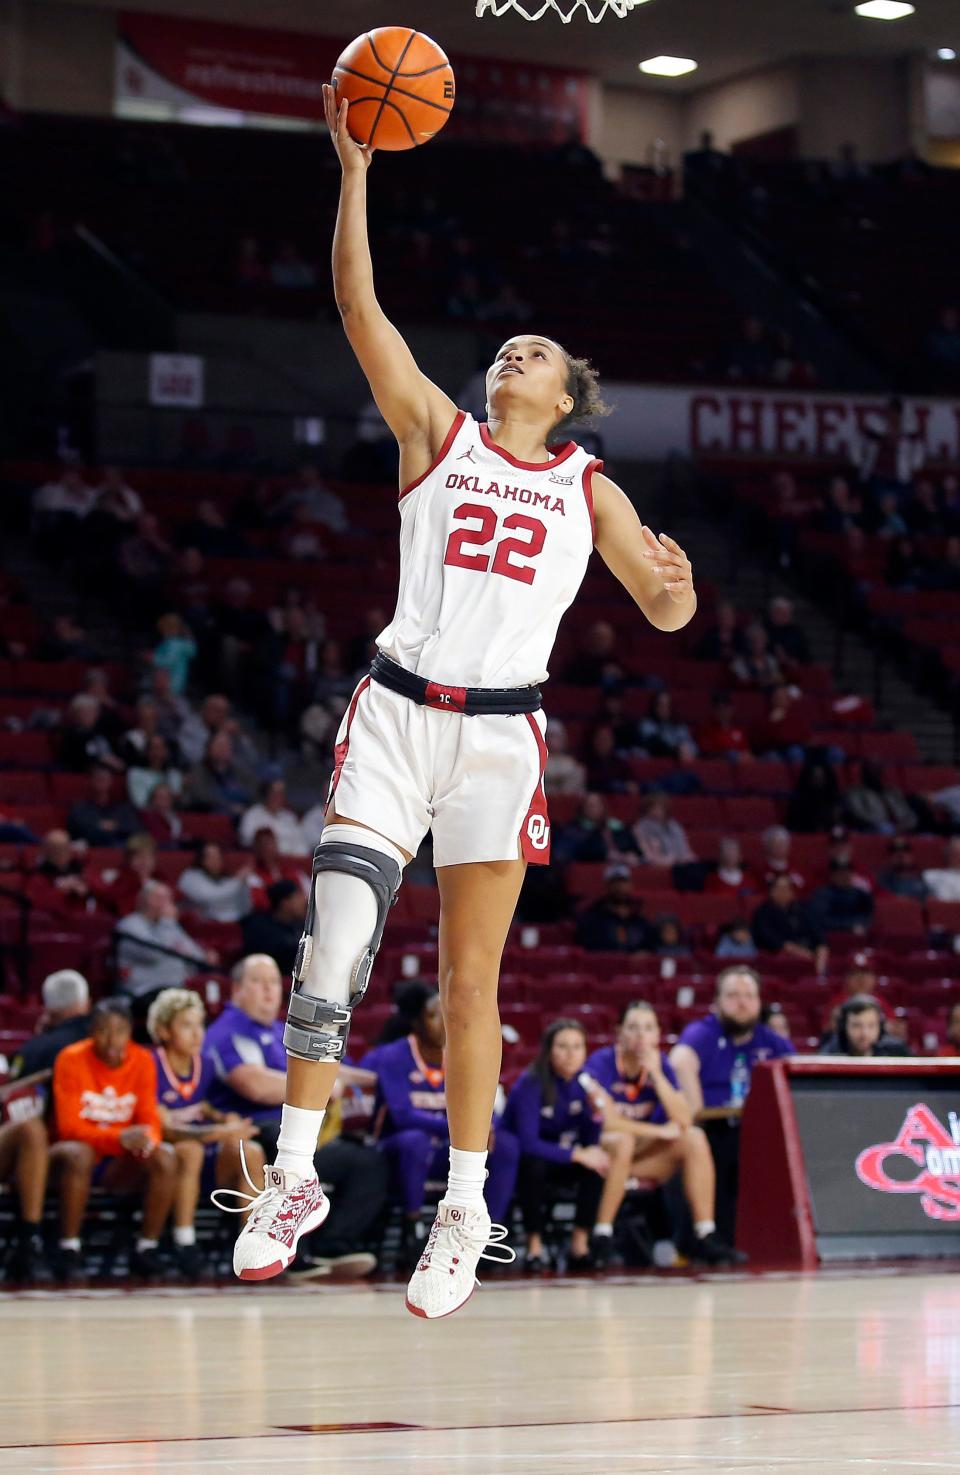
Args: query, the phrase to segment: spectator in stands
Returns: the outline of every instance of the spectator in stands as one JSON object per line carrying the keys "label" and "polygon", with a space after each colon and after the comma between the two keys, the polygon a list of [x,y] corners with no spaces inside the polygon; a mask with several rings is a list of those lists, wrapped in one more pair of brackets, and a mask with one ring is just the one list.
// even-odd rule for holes
{"label": "spectator in stands", "polygon": [[295,243],[284,240],[269,267],[269,278],[272,286],[283,290],[311,290],[316,287],[316,269],[311,263],[304,259]]}
{"label": "spectator in stands", "polygon": [[715,867],[708,876],[704,888],[707,893],[724,895],[735,894],[741,897],[747,897],[758,890],[760,884],[750,868],[744,866],[740,842],[735,836],[721,837],[718,849],[718,857]]}
{"label": "spectator in stands", "polygon": [[841,1009],[845,1003],[856,995],[869,995],[875,998],[883,1013],[888,1025],[892,1022],[892,1011],[877,993],[880,985],[876,971],[866,961],[868,954],[854,954],[853,964],[844,977],[842,987],[832,998],[828,1009],[826,1026],[819,1041],[820,1049],[836,1035]]}
{"label": "spectator in stands", "polygon": [[156,786],[161,783],[166,784],[175,797],[181,792],[183,781],[182,771],[173,764],[167,740],[157,732],[149,737],[139,761],[134,763],[127,771],[127,790],[131,803],[138,809],[145,809]]}
{"label": "spectator in stands", "polygon": [[225,732],[218,732],[210,739],[203,762],[190,768],[186,775],[181,796],[183,808],[223,814],[238,820],[248,806],[256,784],[254,773],[236,758],[232,737]]}
{"label": "spectator in stands", "polygon": [[135,708],[134,725],[124,732],[120,748],[120,755],[125,763],[135,766],[144,764],[148,743],[154,735],[161,735],[160,708],[154,697],[145,694],[138,697]]}
{"label": "spectator in stands", "polygon": [[[687,1025],[668,1058],[695,1118],[703,1108],[742,1104],[748,1092],[752,1070],[758,1062],[793,1054],[793,1046],[761,1023],[760,977],[756,971],[740,962],[725,969],[718,975],[715,1007],[705,1019]],[[717,1232],[723,1243],[733,1244],[739,1168],[739,1128],[729,1117],[705,1123],[717,1173]]]}
{"label": "spectator in stands", "polygon": [[877,498],[872,530],[875,536],[886,541],[908,537],[908,525],[900,510],[900,500],[896,493],[887,491],[883,493]]}
{"label": "spectator in stands", "polygon": [[788,1017],[780,1005],[772,1004],[765,1009],[765,1017],[763,1021],[766,1027],[786,1041],[791,1043],[791,1029]]}
{"label": "spectator in stands", "polygon": [[637,845],[629,828],[621,821],[609,815],[603,795],[587,794],[583,800],[579,815],[568,825],[560,827],[554,839],[554,858],[561,866],[571,862],[582,863],[597,863],[619,859],[631,865],[638,858]]}
{"label": "spectator in stands", "polygon": [[643,902],[634,894],[631,868],[620,861],[608,866],[604,872],[604,893],[581,912],[576,920],[576,938],[578,945],[590,951],[613,951],[632,953],[653,951],[657,942],[656,932],[643,913]]}
{"label": "spectator in stands", "polygon": [[860,766],[860,782],[848,787],[843,796],[843,815],[855,829],[876,834],[890,834],[918,829],[918,818],[902,790],[885,783],[882,765],[864,758]]}
{"label": "spectator in stands", "polygon": [[238,762],[248,768],[255,768],[258,761],[258,753],[251,739],[244,732],[232,712],[231,704],[227,696],[219,692],[212,693],[205,698],[198,712],[187,712],[182,719],[177,736],[177,746],[184,763],[192,766],[201,762],[208,751],[210,740],[222,732],[231,739]]}
{"label": "spectator in stands", "polygon": [[76,552],[78,529],[90,511],[95,497],[93,489],[88,486],[77,468],[65,465],[58,478],[44,484],[32,494],[32,525],[33,533],[42,552],[56,561],[66,554],[70,555]]}
{"label": "spectator in stands", "polygon": [[850,832],[842,825],[835,825],[831,831],[827,843],[827,854],[826,865],[822,875],[821,884],[825,884],[830,878],[831,867],[838,862],[848,866],[851,871],[853,884],[869,894],[873,893],[873,884],[868,876],[856,870]]}
{"label": "spectator in stands", "polygon": [[130,836],[124,847],[124,861],[119,870],[108,869],[102,873],[98,879],[96,890],[97,900],[116,916],[124,917],[134,910],[144,886],[155,877],[157,868],[157,846],[151,834],[139,832]]}
{"label": "spectator in stands", "polygon": [[751,920],[752,934],[757,947],[766,952],[810,959],[819,973],[826,965],[827,951],[817,924],[807,907],[797,900],[792,881],[788,875],[782,874],[770,881],[767,900],[756,907]]}
{"label": "spectator in stands", "polygon": [[700,659],[730,664],[735,658],[746,652],[746,643],[744,635],[738,624],[737,608],[730,602],[725,601],[718,604],[716,610],[716,622],[701,638],[696,648],[696,657]]}
{"label": "spectator in stands", "polygon": [[275,778],[265,782],[260,788],[260,801],[245,811],[238,826],[239,839],[248,846],[259,829],[268,828],[275,832],[282,855],[306,855],[312,852],[313,846],[303,832],[297,816],[287,805],[286,786],[283,778]]}
{"label": "spectator in stands", "polygon": [[168,670],[170,674],[170,687],[174,694],[183,695],[187,688],[191,667],[197,653],[197,647],[190,628],[178,613],[168,613],[158,618],[157,627],[160,639],[149,656],[154,667]]}
{"label": "spectator in stands", "polygon": [[863,505],[860,497],[853,494],[847,480],[841,476],[834,476],[829,483],[824,504],[814,520],[815,530],[836,535],[846,533],[854,529],[863,530]]}
{"label": "spectator in stands", "polygon": [[566,794],[582,795],[586,788],[586,771],[583,764],[569,752],[566,726],[556,718],[549,718],[547,729],[548,758],[544,774],[544,787],[548,796]]}
{"label": "spectator in stands", "polygon": [[243,1167],[255,1182],[262,1180],[265,1157],[256,1137],[257,1129],[251,1119],[217,1110],[208,1099],[215,1075],[212,1057],[203,1054],[205,1015],[199,995],[187,990],[173,988],[162,991],[154,1000],[147,1014],[147,1029],[154,1046],[158,1110],[164,1141],[173,1145],[180,1163],[172,1214],[172,1235],[180,1270],[189,1277],[195,1277],[203,1268],[196,1244],[195,1216],[202,1188],[231,1189],[246,1195],[247,1181]]}
{"label": "spectator in stands", "polygon": [[270,627],[265,614],[251,604],[253,587],[247,579],[236,577],[227,582],[222,600],[212,613],[211,630],[221,679],[227,691],[239,692],[242,688],[244,675],[252,658],[270,632]]}
{"label": "spectator in stands", "polygon": [[672,696],[668,691],[662,690],[653,694],[647,716],[640,721],[638,732],[640,746],[652,757],[674,757],[687,762],[697,757],[697,749],[688,725],[674,718]]}
{"label": "spectator in stands", "polygon": [[633,826],[633,834],[643,860],[650,865],[663,867],[689,863],[696,860],[682,825],[669,815],[669,801],[666,795],[654,792],[645,801],[642,817]]}
{"label": "spectator in stands", "polygon": [[[193,517],[178,528],[177,544],[184,549],[192,549],[204,558],[230,558],[243,556],[248,550],[243,534],[230,523],[221,507],[211,499],[203,499],[196,503]],[[232,602],[231,585],[235,585],[237,590],[246,589],[249,598],[249,586],[243,578],[229,581],[226,590],[228,604]]]}
{"label": "spectator in stands", "polygon": [[736,918],[721,929],[714,952],[714,957],[728,959],[754,959],[757,955],[758,951],[752,935],[749,921],[745,918]]}
{"label": "spectator in stands", "polygon": [[250,861],[245,861],[232,876],[227,873],[222,847],[215,841],[205,841],[198,844],[196,863],[182,872],[177,882],[178,890],[185,904],[196,914],[208,920],[225,923],[238,922],[250,912],[252,906],[248,881],[252,867]]}
{"label": "spectator in stands", "polygon": [[657,956],[679,958],[690,957],[692,950],[684,935],[678,917],[671,915],[664,915],[655,918],[653,926],[656,939],[654,950]]}
{"label": "spectator in stands", "polygon": [[614,686],[623,681],[626,674],[619,658],[617,632],[608,621],[596,621],[588,628],[580,654],[569,662],[563,673],[563,680],[573,685],[590,686]]}
{"label": "spectator in stands", "polygon": [[621,1015],[615,1044],[593,1051],[586,1063],[584,1085],[595,1111],[600,1113],[603,1124],[602,1146],[609,1152],[610,1161],[591,1242],[591,1256],[598,1265],[609,1262],[615,1221],[625,1194],[629,1174],[663,1185],[679,1173],[694,1225],[691,1258],[713,1264],[734,1262],[735,1252],[717,1238],[715,1220],[715,1172],[708,1142],[702,1129],[693,1125],[693,1113],[666,1056],[660,1052],[661,1032],[655,1009],[645,1002],[628,1003]]}
{"label": "spectator in stands", "polygon": [[23,1079],[52,1069],[55,1060],[61,1049],[88,1035],[91,1017],[89,984],[82,974],[72,969],[60,969],[48,975],[41,987],[43,1010],[37,1025],[37,1033],[21,1045],[12,1059],[9,1074],[10,1079]]}
{"label": "spectator in stands", "polygon": [[155,785],[145,808],[141,811],[140,820],[144,830],[151,835],[157,845],[163,848],[179,848],[184,831],[184,825],[175,808],[175,797],[173,791],[165,781]]}
{"label": "spectator in stands", "polygon": [[960,901],[960,836],[949,839],[945,849],[943,867],[923,870],[923,879],[932,897],[940,902],[953,902]]}
{"label": "spectator in stands", "polygon": [[123,771],[123,765],[114,748],[109,732],[110,725],[98,699],[87,693],[81,693],[73,698],[68,707],[60,738],[58,755],[60,764],[69,771],[84,772],[99,766],[118,772]]}
{"label": "spectator in stands", "polygon": [[784,683],[778,683],[768,690],[769,705],[766,714],[750,729],[750,745],[757,757],[792,762],[802,762],[811,736],[811,723],[797,700],[796,689]]}
{"label": "spectator in stands", "polygon": [[0,1184],[15,1185],[19,1212],[16,1228],[16,1243],[4,1266],[5,1278],[15,1281],[28,1282],[50,1278],[42,1232],[42,1220],[50,1159],[48,1133],[42,1115],[38,1113],[19,1118],[10,1116],[0,1125]]}
{"label": "spectator in stands", "polygon": [[136,911],[121,919],[115,930],[117,946],[117,966],[123,980],[123,990],[137,1000],[141,1010],[161,988],[182,987],[187,976],[206,965],[214,965],[217,960],[213,952],[202,948],[179,924],[172,889],[162,882],[151,880],[142,887]]}
{"label": "spectator in stands", "polygon": [[274,959],[283,974],[292,973],[306,913],[306,901],[302,887],[295,880],[279,880],[267,888],[268,910],[253,910],[242,921],[244,946],[245,952],[264,954]]}
{"label": "spectator in stands", "polygon": [[161,533],[158,519],[151,514],[144,514],[119,545],[116,566],[123,579],[123,590],[126,597],[140,614],[151,618],[156,616],[162,588],[173,554],[172,546]]}
{"label": "spectator in stands", "polygon": [[[300,469],[295,482],[283,495],[277,505],[277,513],[282,520],[289,513],[300,510],[308,514],[309,520],[314,523],[320,523],[333,533],[342,535],[348,532],[347,508],[343,498],[329,487],[323,479],[316,464],[306,463]],[[373,634],[379,633],[388,622],[385,618],[381,618]]]}
{"label": "spectator in stands", "polygon": [[138,816],[130,803],[114,797],[114,779],[110,772],[102,768],[95,768],[90,774],[88,798],[77,800],[71,805],[68,816],[68,830],[72,839],[82,841],[93,847],[106,847],[115,846],[124,841],[138,829]]}
{"label": "spectator in stands", "polygon": [[107,536],[113,542],[120,530],[136,523],[143,511],[143,503],[141,497],[128,483],[121,469],[114,466],[103,467],[103,479],[97,491],[87,528],[96,520],[98,534]]}
{"label": "spectator in stands", "polygon": [[696,731],[696,742],[702,757],[710,757],[751,758],[750,746],[746,730],[736,722],[732,698],[727,691],[719,691],[712,696],[712,716]]}
{"label": "spectator in stands", "polygon": [[557,1019],[543,1033],[537,1058],[511,1089],[501,1125],[519,1140],[521,1154],[516,1189],[527,1237],[525,1268],[532,1273],[546,1269],[543,1236],[547,1215],[560,1192],[572,1188],[576,1194],[575,1213],[567,1269],[573,1271],[591,1269],[590,1243],[610,1159],[599,1143],[601,1124],[596,1120],[589,1098],[578,1078],[584,1067],[587,1053],[585,1029],[577,1020]]}
{"label": "spectator in stands", "polygon": [[50,830],[42,839],[39,862],[27,878],[25,892],[33,906],[56,917],[65,916],[94,909],[95,902],[82,853],[83,847],[74,846],[66,830]]}
{"label": "spectator in stands", "polygon": [[809,643],[805,632],[795,619],[793,601],[783,596],[775,596],[768,604],[766,626],[772,653],[777,660],[788,665],[792,663],[804,664],[809,662],[811,658]]}
{"label": "spectator in stands", "polygon": [[935,375],[937,385],[946,388],[956,388],[960,382],[960,313],[955,305],[946,305],[941,308],[937,325],[927,334],[924,345],[926,357]]}
{"label": "spectator in stands", "polygon": [[869,929],[873,919],[874,903],[872,895],[855,884],[849,862],[841,860],[831,862],[827,884],[817,889],[810,898],[810,911],[819,929],[828,932],[840,931],[849,933],[862,934]]}
{"label": "spectator in stands", "polygon": [[298,861],[280,855],[278,841],[272,829],[263,828],[257,831],[253,838],[251,861],[252,867],[248,882],[253,906],[261,910],[269,910],[268,888],[274,883],[285,880],[291,880],[298,883],[306,896],[309,889],[303,866]]}
{"label": "spectator in stands", "polygon": [[830,829],[837,822],[841,803],[839,785],[833,767],[815,750],[811,750],[807,755],[788,803],[787,827],[796,833],[807,834]]}
{"label": "spectator in stands", "polygon": [[877,874],[877,884],[880,889],[895,895],[925,902],[929,892],[925,879],[917,866],[911,842],[903,836],[897,836],[891,840],[888,850],[888,860],[886,866]]}
{"label": "spectator in stands", "polygon": [[188,760],[179,738],[185,724],[189,724],[192,715],[189,702],[172,692],[170,684],[170,674],[165,668],[151,670],[149,681],[149,697],[155,702],[158,713],[158,729],[171,745],[171,750],[177,753],[180,760],[185,764]]}
{"label": "spectator in stands", "polygon": [[886,1031],[885,1011],[879,1001],[864,992],[852,996],[840,1007],[836,1032],[821,1048],[822,1054],[849,1056],[858,1058],[911,1056],[912,1052],[902,1041],[890,1037]]}
{"label": "spectator in stands", "polygon": [[729,663],[731,673],[742,685],[761,690],[767,690],[783,682],[784,678],[782,667],[770,649],[769,637],[764,626],[758,622],[753,622],[747,628],[745,635],[746,649]]}
{"label": "spectator in stands", "polygon": [[313,701],[325,703],[335,699],[346,701],[350,696],[354,686],[353,675],[347,670],[344,662],[342,649],[339,642],[328,639],[320,646],[318,665],[313,681]]}
{"label": "spectator in stands", "polygon": [[[913,537],[942,537],[945,531],[936,488],[932,480],[928,478],[918,478],[914,483],[906,507],[906,516],[909,532]],[[927,577],[936,580],[935,570]]]}
{"label": "spectator in stands", "polygon": [[586,783],[593,794],[611,794],[636,792],[638,787],[629,760],[616,750],[616,739],[613,727],[603,724],[592,732],[587,749]]}
{"label": "spectator in stands", "polygon": [[10,811],[6,805],[0,805],[0,844],[18,845],[25,844],[37,844],[38,838],[20,816]]}
{"label": "spectator in stands", "polygon": [[[377,1076],[377,1110],[384,1113],[379,1145],[391,1166],[394,1188],[405,1215],[405,1259],[419,1260],[424,1238],[420,1219],[427,1180],[445,1177],[449,1153],[449,1142],[444,1085],[444,1058],[445,1034],[439,992],[433,987],[412,984],[404,993],[406,1012],[411,1021],[409,1033],[372,1051],[369,1064]],[[484,1192],[492,1221],[504,1224],[514,1191],[519,1153],[517,1140],[510,1132],[491,1127],[490,1167]],[[421,1002],[415,1013],[409,996],[415,989]]]}
{"label": "spectator in stands", "polygon": [[39,659],[59,662],[66,661],[78,661],[89,662],[101,659],[100,653],[88,634],[70,614],[60,614],[53,618],[49,632],[42,642],[37,653]]}
{"label": "spectator in stands", "polygon": [[90,1038],[69,1046],[60,1053],[54,1067],[53,1094],[58,1140],[51,1153],[51,1165],[58,1174],[61,1209],[60,1253],[67,1279],[83,1273],[81,1231],[92,1183],[116,1194],[143,1194],[143,1215],[130,1266],[134,1274],[151,1279],[161,1271],[157,1248],[177,1191],[178,1161],[173,1147],[163,1143],[156,1099],[156,1069],[149,1051],[133,1042],[129,1003],[119,997],[100,1000],[93,1012]]}

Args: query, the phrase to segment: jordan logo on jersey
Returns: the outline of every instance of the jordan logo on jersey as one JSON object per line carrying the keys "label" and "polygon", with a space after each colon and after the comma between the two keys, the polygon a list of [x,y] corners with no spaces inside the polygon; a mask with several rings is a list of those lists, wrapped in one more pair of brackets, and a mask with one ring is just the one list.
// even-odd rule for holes
{"label": "jordan logo on jersey", "polygon": [[473,448],[469,447],[464,453],[457,457],[458,462],[460,460],[466,459],[472,463],[470,464],[475,464]]}

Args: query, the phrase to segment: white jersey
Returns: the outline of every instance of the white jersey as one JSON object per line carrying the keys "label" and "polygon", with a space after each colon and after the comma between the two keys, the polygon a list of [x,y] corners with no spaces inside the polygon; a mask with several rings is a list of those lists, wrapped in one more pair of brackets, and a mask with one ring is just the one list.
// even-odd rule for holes
{"label": "white jersey", "polygon": [[460,411],[429,471],[401,492],[401,559],[398,601],[393,619],[376,641],[382,651],[405,668],[439,684],[461,687],[516,687],[543,682],[560,620],[580,588],[595,539],[591,477],[603,465],[572,441],[557,448],[549,461],[538,464],[521,462],[494,444],[485,425]]}

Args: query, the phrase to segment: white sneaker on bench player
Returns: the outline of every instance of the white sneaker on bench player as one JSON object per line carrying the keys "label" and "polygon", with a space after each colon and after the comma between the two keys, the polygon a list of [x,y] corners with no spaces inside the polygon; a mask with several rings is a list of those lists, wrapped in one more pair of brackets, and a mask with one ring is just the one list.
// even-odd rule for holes
{"label": "white sneaker on bench player", "polygon": [[[218,1190],[211,1196],[214,1203],[225,1212],[250,1213],[234,1245],[233,1266],[236,1275],[243,1280],[265,1280],[280,1274],[293,1262],[300,1238],[321,1226],[329,1214],[330,1203],[315,1175],[302,1179],[270,1165],[264,1167],[265,1188],[262,1192],[249,1195],[233,1189]],[[225,1204],[220,1200],[228,1196],[244,1200],[240,1205]],[[251,1187],[255,1189],[243,1162],[244,1175]]]}
{"label": "white sneaker on bench player", "polygon": [[[405,1305],[412,1314],[429,1319],[445,1316],[459,1309],[469,1298],[479,1283],[475,1274],[477,1263],[482,1258],[510,1264],[515,1258],[515,1252],[502,1242],[509,1232],[503,1225],[492,1225],[487,1211],[459,1207],[441,1202],[425,1248],[408,1286]],[[489,1253],[494,1249],[503,1253]]]}

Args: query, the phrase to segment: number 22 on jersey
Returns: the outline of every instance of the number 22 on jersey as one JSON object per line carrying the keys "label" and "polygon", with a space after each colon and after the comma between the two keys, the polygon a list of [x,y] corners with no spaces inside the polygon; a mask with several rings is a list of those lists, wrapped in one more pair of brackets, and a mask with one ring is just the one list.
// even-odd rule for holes
{"label": "number 22 on jersey", "polygon": [[443,561],[444,565],[500,575],[528,585],[533,583],[536,572],[532,562],[543,550],[548,530],[540,520],[521,513],[511,513],[502,520],[503,529],[515,535],[500,538],[491,552],[487,551],[497,538],[499,520],[496,510],[488,504],[462,503],[453,512],[454,520],[468,524],[450,533]]}

